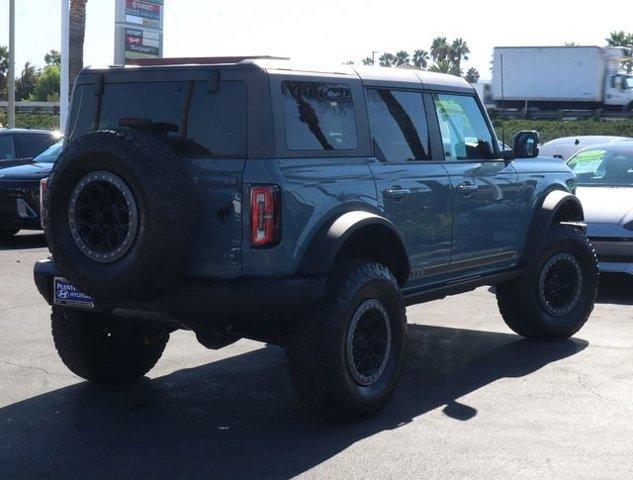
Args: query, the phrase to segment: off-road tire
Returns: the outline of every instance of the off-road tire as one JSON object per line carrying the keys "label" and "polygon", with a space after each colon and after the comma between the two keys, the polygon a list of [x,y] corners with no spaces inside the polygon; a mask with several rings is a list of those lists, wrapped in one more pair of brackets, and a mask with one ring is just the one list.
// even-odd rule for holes
{"label": "off-road tire", "polygon": [[[195,202],[193,190],[181,160],[166,144],[154,136],[131,130],[119,131],[97,131],[79,138],[68,145],[57,160],[50,177],[48,190],[44,200],[46,207],[45,233],[54,261],[67,279],[82,291],[99,300],[147,297],[159,294],[166,290],[182,275],[194,236]],[[130,191],[135,202],[137,223],[135,236],[122,257],[103,263],[89,257],[80,247],[72,234],[69,209],[73,191],[83,179],[96,172],[116,175]]]}
{"label": "off-road tire", "polygon": [[[406,318],[405,307],[398,283],[392,272],[384,265],[369,261],[356,260],[346,262],[334,271],[327,284],[324,295],[315,311],[305,316],[295,330],[289,342],[287,351],[292,379],[300,397],[306,406],[321,417],[353,420],[371,416],[381,410],[393,394],[402,366],[406,343]],[[360,385],[353,377],[347,355],[348,335],[352,320],[361,305],[373,299],[378,300],[386,312],[391,331],[390,352],[384,356],[385,368],[372,385]]]}
{"label": "off-road tire", "polygon": [[62,362],[75,374],[87,380],[97,383],[117,383],[131,381],[143,376],[152,369],[163,353],[169,338],[169,331],[161,326],[144,325],[122,318],[115,318],[108,315],[84,312],[54,307],[51,317],[54,343]]}
{"label": "off-road tire", "polygon": [[0,241],[7,241],[12,239],[19,231],[18,229],[0,229]]}
{"label": "off-road tire", "polygon": [[[547,235],[541,255],[533,262],[527,265],[524,273],[520,278],[496,286],[496,292],[499,310],[507,325],[516,333],[526,338],[551,340],[568,338],[578,332],[586,322],[593,309],[597,291],[599,276],[597,262],[594,249],[584,234],[571,226],[558,225],[551,228]],[[569,313],[556,316],[547,311],[539,293],[539,283],[543,269],[548,261],[561,253],[570,255],[577,260],[582,280],[578,299]]]}

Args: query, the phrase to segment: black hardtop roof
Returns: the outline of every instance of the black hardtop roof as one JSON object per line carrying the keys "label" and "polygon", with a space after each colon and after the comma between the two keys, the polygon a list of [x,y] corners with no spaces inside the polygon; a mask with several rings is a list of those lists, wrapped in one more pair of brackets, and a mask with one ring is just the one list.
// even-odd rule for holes
{"label": "black hardtop roof", "polygon": [[461,77],[416,69],[376,67],[362,67],[351,65],[336,65],[310,64],[290,61],[287,57],[252,56],[250,57],[196,57],[156,59],[137,61],[138,65],[98,67],[89,67],[83,70],[82,74],[86,75],[91,73],[104,74],[118,72],[132,73],[136,72],[151,73],[152,75],[169,74],[173,75],[177,71],[191,70],[196,71],[214,69],[222,69],[258,70],[270,76],[281,75],[299,75],[303,77],[317,76],[321,78],[329,76],[338,77],[360,78],[365,84],[411,86],[427,86],[433,88],[446,88],[452,90],[473,92],[474,88]]}

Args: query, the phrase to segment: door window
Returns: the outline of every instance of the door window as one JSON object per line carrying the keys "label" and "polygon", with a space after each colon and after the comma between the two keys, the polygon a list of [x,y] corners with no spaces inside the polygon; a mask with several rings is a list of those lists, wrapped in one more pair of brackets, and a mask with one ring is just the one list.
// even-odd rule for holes
{"label": "door window", "polygon": [[332,83],[284,81],[281,87],[282,91],[287,149],[292,150],[314,151],[319,150],[354,150],[358,147],[354,109],[350,87],[344,84]]}
{"label": "door window", "polygon": [[423,97],[421,93],[372,88],[367,90],[367,104],[371,130],[376,154],[380,160],[396,163],[425,160],[429,160],[429,135],[423,101]]}
{"label": "door window", "polygon": [[7,135],[2,135],[4,136],[0,136],[0,161],[5,160],[10,160],[14,159],[13,142],[11,137]]}
{"label": "door window", "polygon": [[474,97],[462,95],[438,94],[434,96],[436,112],[440,127],[445,156],[446,160],[486,160],[494,158],[493,138],[486,121]]}

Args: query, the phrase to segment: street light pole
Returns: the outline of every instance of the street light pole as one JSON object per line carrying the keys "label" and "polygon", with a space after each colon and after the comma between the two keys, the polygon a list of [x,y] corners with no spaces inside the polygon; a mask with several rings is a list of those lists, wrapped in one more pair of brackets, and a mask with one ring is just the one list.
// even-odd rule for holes
{"label": "street light pole", "polygon": [[69,92],[69,0],[61,0],[61,47],[60,51],[61,55],[60,93],[60,131],[64,134],[68,114]]}
{"label": "street light pole", "polygon": [[16,89],[15,80],[15,0],[10,0],[9,9],[9,60],[8,83],[8,128],[15,128],[15,87]]}

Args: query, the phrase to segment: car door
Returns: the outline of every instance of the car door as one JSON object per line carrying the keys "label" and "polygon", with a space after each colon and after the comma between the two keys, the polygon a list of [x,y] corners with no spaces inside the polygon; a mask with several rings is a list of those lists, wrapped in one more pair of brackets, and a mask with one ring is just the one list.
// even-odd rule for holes
{"label": "car door", "polygon": [[412,270],[410,280],[411,285],[427,281],[435,269],[448,264],[451,244],[451,196],[449,179],[442,160],[434,161],[432,153],[425,106],[424,94],[419,91],[384,88],[366,88],[366,97],[375,157],[370,160],[370,168],[375,178],[379,200],[387,218],[396,225],[404,238]]}
{"label": "car door", "polygon": [[479,102],[472,95],[441,93],[434,93],[433,100],[442,140],[446,168],[450,177],[453,213],[453,229],[451,255],[451,270],[467,272],[492,269],[512,265],[517,262],[517,253],[520,234],[521,210],[518,198],[518,178],[513,166],[500,158],[500,153],[488,121]]}

